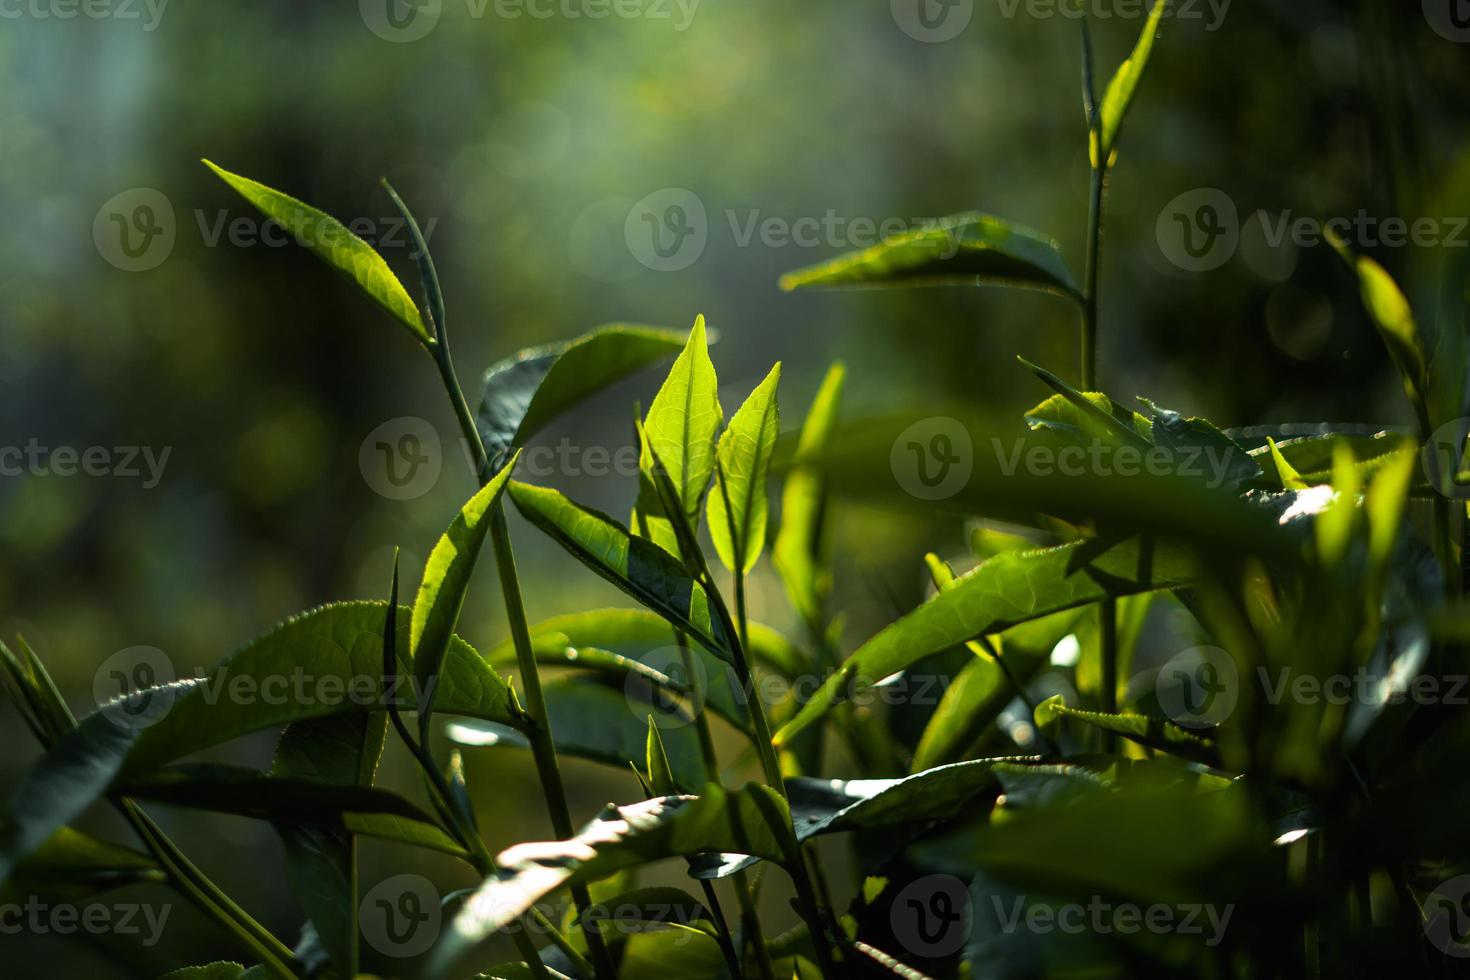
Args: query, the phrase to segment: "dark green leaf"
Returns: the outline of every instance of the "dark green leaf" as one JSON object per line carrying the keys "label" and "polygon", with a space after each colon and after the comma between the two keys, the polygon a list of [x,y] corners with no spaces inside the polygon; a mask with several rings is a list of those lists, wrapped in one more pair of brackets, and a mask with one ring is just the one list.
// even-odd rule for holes
{"label": "dark green leaf", "polygon": [[476,427],[495,466],[556,417],[603,388],[658,361],[677,354],[684,346],[685,336],[682,332],[635,325],[616,324],[599,327],[572,341],[523,351],[490,367],[485,374]]}
{"label": "dark green leaf", "polygon": [[731,656],[721,623],[712,613],[707,594],[662,547],[628,533],[627,529],[604,514],[578,506],[557,491],[512,481],[508,492],[523,515],[599,575],[615,585],[686,633],[716,656],[729,662]]}
{"label": "dark green leaf", "polygon": [[491,521],[491,513],[515,466],[516,457],[512,457],[464,506],[449,528],[439,540],[427,560],[421,585],[414,603],[411,619],[410,646],[418,689],[428,702],[420,712],[426,716],[434,703],[433,685],[454,633],[475,563]]}

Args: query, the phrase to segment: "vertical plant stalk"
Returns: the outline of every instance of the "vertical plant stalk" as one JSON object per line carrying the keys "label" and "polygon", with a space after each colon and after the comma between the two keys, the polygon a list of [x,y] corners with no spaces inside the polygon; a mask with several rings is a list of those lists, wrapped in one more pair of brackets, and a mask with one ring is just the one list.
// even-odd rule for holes
{"label": "vertical plant stalk", "polygon": [[[1081,19],[1083,58],[1083,97],[1089,132],[1089,145],[1097,149],[1089,155],[1091,167],[1081,334],[1081,370],[1083,391],[1098,391],[1097,362],[1098,358],[1100,253],[1108,161],[1103,154],[1109,150],[1102,146],[1100,109],[1095,88],[1092,43],[1086,17]],[[1101,661],[1101,710],[1109,714],[1117,712],[1118,647],[1117,640],[1117,601],[1105,598],[1099,608],[1100,657]],[[1117,738],[1109,732],[1101,735],[1103,752],[1111,752],[1117,749]]]}
{"label": "vertical plant stalk", "polygon": [[[695,707],[695,723],[707,779],[721,785],[718,759],[706,710],[707,689],[702,683],[687,636],[681,631],[674,630],[684,669],[689,681],[689,695]],[[739,980],[743,975],[740,959],[713,884],[701,879],[702,890],[716,920],[719,941],[733,976]],[[743,891],[741,897],[742,920],[747,936],[757,943],[758,956],[763,980],[773,980],[773,969],[766,951],[758,917],[747,912],[749,886],[747,872],[743,870],[736,874],[735,888]]]}
{"label": "vertical plant stalk", "polygon": [[[554,831],[560,840],[572,838],[574,832],[529,631],[502,499],[492,505],[490,531],[503,597],[526,698],[527,732]],[[446,327],[443,295],[437,271],[419,226],[396,191],[384,180],[383,185],[405,220],[414,242],[434,342],[430,349],[466,441],[473,455],[478,479],[482,485],[493,476],[488,455],[454,369]],[[609,980],[616,974],[600,930],[589,924],[587,913],[592,904],[587,887],[577,884],[570,889],[597,978]]]}
{"label": "vertical plant stalk", "polygon": [[[673,632],[689,681],[689,697],[695,702],[694,725],[700,737],[700,753],[704,760],[706,779],[723,786],[720,776],[720,762],[714,750],[714,735],[710,731],[710,717],[704,709],[704,702],[709,694],[700,679],[700,672],[694,667],[694,652],[689,646],[689,638],[679,629]],[[735,895],[741,909],[741,923],[745,930],[745,940],[756,948],[756,963],[762,980],[775,980],[775,969],[772,965],[750,888],[750,874],[743,870],[735,872]],[[720,946],[731,969],[731,976],[742,976],[734,940],[712,883],[700,880],[719,932]]]}

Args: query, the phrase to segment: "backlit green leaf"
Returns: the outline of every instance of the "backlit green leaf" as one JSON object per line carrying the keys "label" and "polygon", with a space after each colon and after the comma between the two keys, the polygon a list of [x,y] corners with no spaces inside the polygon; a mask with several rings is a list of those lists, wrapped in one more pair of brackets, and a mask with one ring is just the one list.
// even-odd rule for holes
{"label": "backlit green leaf", "polygon": [[872,638],[856,651],[774,738],[783,744],[837,703],[931,655],[979,636],[995,633],[1019,624],[1107,598],[1188,584],[1194,577],[1192,562],[1174,549],[1132,540],[1099,550],[1099,542],[1077,542],[1050,549],[998,555],[959,579],[955,587],[940,593]]}
{"label": "backlit green leaf", "polygon": [[698,525],[700,503],[713,475],[715,459],[715,436],[723,415],[718,399],[717,376],[709,355],[704,317],[699,316],[685,346],[653,400],[642,426],[648,443],[639,464],[643,471],[633,526],[636,533],[652,540],[671,554],[679,555],[677,540],[652,481],[651,472],[654,457],[661,462],[682,506],[691,528]]}
{"label": "backlit green leaf", "polygon": [[664,618],[722,660],[731,660],[729,646],[718,618],[712,615],[709,599],[702,587],[691,579],[667,551],[648,541],[628,534],[628,530],[604,514],[578,506],[557,491],[511,481],[508,494],[524,516],[591,569]]}
{"label": "backlit green leaf", "polygon": [[829,369],[808,412],[800,434],[795,464],[786,476],[782,496],[780,523],[773,548],[773,563],[790,601],[809,628],[820,631],[825,618],[823,606],[831,585],[823,543],[827,492],[821,471],[802,460],[821,456],[836,420],[844,385],[845,369],[839,362]]}
{"label": "backlit green leaf", "polygon": [[464,506],[449,528],[436,544],[427,561],[421,585],[412,610],[410,640],[415,676],[421,693],[427,694],[429,705],[433,704],[430,683],[434,680],[454,633],[474,566],[491,520],[491,513],[517,462],[514,455]]}
{"label": "backlit green leaf", "polygon": [[205,165],[269,218],[277,222],[306,248],[343,273],[398,320],[417,338],[428,347],[434,343],[413,300],[379,253],[334,218],[294,198],[248,178],[229,172],[204,159]]}
{"label": "backlit green leaf", "polygon": [[1119,68],[1107,86],[1099,108],[1099,121],[1101,153],[1097,144],[1098,134],[1094,133],[1091,150],[1092,161],[1094,168],[1111,166],[1116,153],[1119,137],[1124,121],[1136,95],[1137,89],[1147,67],[1163,17],[1169,7],[1169,0],[1156,0],[1150,15],[1145,23],[1131,55]]}
{"label": "backlit green leaf", "polygon": [[873,247],[784,275],[779,283],[784,290],[821,286],[1008,285],[1035,288],[1080,298],[1079,288],[1055,241],[1034,231],[982,212],[968,212],[950,216],[888,238]]}
{"label": "backlit green leaf", "polygon": [[779,362],[732,417],[718,444],[719,480],[709,495],[707,508],[711,539],[721,560],[733,573],[746,574],[753,568],[765,544],[768,509],[766,480],[780,427],[777,392],[780,376]]}

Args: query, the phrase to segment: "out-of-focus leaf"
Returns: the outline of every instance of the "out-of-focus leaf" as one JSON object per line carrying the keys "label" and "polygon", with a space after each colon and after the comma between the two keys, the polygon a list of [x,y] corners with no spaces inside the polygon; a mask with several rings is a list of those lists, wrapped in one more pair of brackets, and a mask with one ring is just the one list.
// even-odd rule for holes
{"label": "out-of-focus leaf", "polygon": [[0,818],[0,883],[6,880],[19,862],[27,858],[106,793],[139,738],[141,728],[130,723],[129,708],[142,704],[153,710],[167,710],[199,685],[197,681],[183,681],[126,695],[100,709],[64,735],[18,781]]}
{"label": "out-of-focus leaf", "polygon": [[640,458],[640,486],[632,527],[638,535],[653,541],[670,554],[680,555],[677,538],[653,481],[654,460],[661,462],[691,528],[697,527],[701,501],[713,475],[715,462],[715,436],[723,415],[718,398],[718,379],[709,355],[704,317],[700,315],[696,321],[685,346],[653,400],[641,428],[646,441]]}
{"label": "out-of-focus leaf", "polygon": [[434,343],[413,300],[379,253],[334,218],[296,199],[248,178],[224,170],[208,160],[204,160],[205,165],[269,218],[277,222],[305,247],[356,283],[362,290],[402,323],[421,343],[431,347]]}
{"label": "out-of-focus leaf", "polygon": [[[1365,476],[1377,470],[1411,443],[1402,432],[1383,431],[1371,435],[1329,434],[1274,440],[1275,450],[1308,486],[1334,482],[1334,456],[1339,447],[1352,453],[1354,468]],[[1275,466],[1263,467],[1263,473],[1257,485],[1264,489],[1278,490],[1287,489],[1281,482]],[[1250,454],[1258,461],[1263,462],[1274,453],[1270,444]]]}
{"label": "out-of-focus leaf", "polygon": [[986,213],[966,211],[887,238],[875,246],[786,274],[779,281],[783,290],[820,286],[1006,285],[1040,289],[1079,298],[1079,288],[1055,241],[1032,230]]}
{"label": "out-of-focus leaf", "polygon": [[692,855],[705,851],[736,851],[783,863],[800,859],[790,830],[789,813],[783,799],[768,787],[752,784],[739,791],[728,791],[716,784],[708,784],[698,796],[663,797],[628,806],[610,807],[568,841],[518,844],[497,856],[497,869],[466,902],[434,952],[431,973],[438,978],[452,974],[455,966],[493,935],[515,921],[533,905],[557,889],[665,858]]}
{"label": "out-of-focus leaf", "polygon": [[1063,804],[1026,807],[1002,822],[917,844],[912,853],[922,864],[962,875],[981,870],[1011,883],[1069,895],[1107,895],[1147,902],[1180,903],[1212,900],[1246,886],[1270,841],[1252,833],[1247,802],[1239,787],[1206,791],[1178,785],[1140,785],[1124,791],[1106,790],[1081,794]]}
{"label": "out-of-focus leaf", "polygon": [[1428,386],[1426,345],[1416,322],[1412,308],[1397,284],[1382,266],[1372,259],[1364,256],[1355,256],[1339,235],[1329,232],[1329,241],[1356,275],[1363,303],[1386,345],[1403,379],[1406,393],[1418,413],[1423,435],[1427,436],[1429,427],[1426,405]]}
{"label": "out-of-focus leaf", "polygon": [[1107,598],[1185,585],[1195,578],[1193,562],[1175,548],[1132,540],[1101,549],[1096,541],[1074,543],[1042,551],[1017,552],[996,556],[959,579],[955,587],[941,593],[876,635],[855,652],[804,706],[799,714],[776,734],[775,741],[784,743],[847,696],[853,686],[870,685],[907,668],[927,656],[984,635],[1000,632],[1013,626]]}
{"label": "out-of-focus leaf", "polygon": [[657,977],[661,980],[707,980],[727,975],[722,952],[711,931],[677,924],[652,928],[629,936],[623,951],[619,975],[623,977]]}
{"label": "out-of-focus leaf", "polygon": [[839,362],[829,369],[820,386],[803,424],[796,452],[795,464],[786,475],[782,496],[780,523],[773,547],[773,563],[791,603],[809,629],[820,632],[825,618],[823,608],[831,585],[823,541],[827,494],[821,471],[802,461],[820,455],[835,424],[844,386],[845,367]]}
{"label": "out-of-focus leaf", "polygon": [[426,703],[421,706],[421,715],[427,715],[434,703],[434,687],[440,666],[451,642],[476,560],[491,522],[491,513],[517,462],[514,455],[464,506],[429,555],[411,616],[410,646],[415,678]]}
{"label": "out-of-focus leaf", "polygon": [[1110,714],[1070,708],[1065,705],[1060,694],[1037,706],[1036,718],[1039,725],[1045,727],[1062,718],[1075,719],[1099,729],[1119,735],[1137,743],[1193,761],[1213,766],[1219,766],[1219,756],[1211,740],[1188,730],[1170,720],[1133,714]]}
{"label": "out-of-focus leaf", "polygon": [[0,888],[0,901],[22,900],[31,895],[43,895],[52,900],[78,900],[111,889],[142,882],[163,882],[166,877],[155,861],[142,853],[102,841],[68,827],[62,827],[30,855],[17,863],[10,876]]}
{"label": "out-of-focus leaf", "polygon": [[584,564],[686,633],[717,657],[730,662],[730,647],[718,618],[712,615],[709,599],[702,587],[691,579],[667,551],[642,538],[631,536],[625,528],[604,514],[580,507],[557,491],[512,481],[508,494],[524,516]]}
{"label": "out-of-focus leaf", "polygon": [[[230,656],[188,687],[139,736],[125,768],[128,773],[139,773],[200,750],[252,732],[302,720],[369,711],[385,711],[392,698],[406,711],[416,704],[411,684],[401,683],[387,693],[381,685],[385,602],[352,602],[323,606],[292,618]],[[506,682],[465,642],[454,636],[439,670],[435,701],[436,711],[519,726],[525,723]],[[412,674],[411,659],[402,652],[409,648],[409,610],[399,607],[397,645],[405,674]],[[299,680],[305,696],[293,696]]]}
{"label": "out-of-focus leaf", "polygon": [[779,361],[732,417],[718,443],[717,452],[720,479],[709,495],[707,508],[710,534],[717,553],[727,569],[738,574],[747,574],[754,566],[765,545],[768,508],[766,481],[780,426],[777,392],[781,367]]}
{"label": "out-of-focus leaf", "polygon": [[1110,167],[1116,153],[1120,132],[1147,66],[1163,17],[1169,6],[1169,0],[1157,0],[1144,26],[1132,54],[1119,68],[1107,86],[1099,108],[1098,132],[1093,133],[1091,155],[1094,168]]}
{"label": "out-of-focus leaf", "polygon": [[[647,717],[652,714],[660,727],[671,772],[680,790],[696,789],[707,779],[693,720],[681,706],[647,701],[634,697],[620,687],[616,689],[585,678],[552,678],[544,687],[550,725],[555,733],[558,753],[610,765],[626,774],[630,764],[644,765],[647,749]],[[518,748],[529,747],[522,737],[504,726],[458,720],[445,728],[452,741],[465,746],[501,745]]]}
{"label": "out-of-focus leaf", "polygon": [[599,327],[569,342],[525,350],[487,369],[476,424],[493,466],[499,467],[512,451],[520,447],[555,418],[611,384],[682,350],[686,339],[682,332],[638,325],[614,324]]}

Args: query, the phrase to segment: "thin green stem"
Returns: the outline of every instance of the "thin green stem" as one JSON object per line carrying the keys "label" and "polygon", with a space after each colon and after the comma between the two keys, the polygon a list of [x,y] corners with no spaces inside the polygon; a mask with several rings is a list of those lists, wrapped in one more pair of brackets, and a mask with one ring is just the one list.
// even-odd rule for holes
{"label": "thin green stem", "polygon": [[163,868],[172,884],[208,916],[233,935],[262,961],[266,968],[281,977],[292,980],[301,976],[293,967],[296,961],[293,952],[240,907],[189,860],[133,800],[124,798],[119,801],[119,808],[147,848]]}
{"label": "thin green stem", "polygon": [[[498,499],[492,507],[490,532],[505,605],[527,704],[527,732],[554,830],[560,840],[571,838],[574,832],[525,613],[503,502]],[[438,342],[432,349],[445,388],[475,462],[478,478],[482,485],[492,477],[491,463],[454,369],[443,318],[442,298],[438,292],[437,277],[426,272],[426,288],[430,290],[430,310],[435,310]],[[586,886],[576,885],[570,889],[598,978],[612,978],[615,973],[611,958],[598,930],[589,926],[585,914],[592,904]],[[433,262],[425,262],[430,271]]]}
{"label": "thin green stem", "polygon": [[[684,633],[676,630],[675,635],[685,672],[689,680],[689,694],[695,709],[695,722],[707,779],[722,785],[717,754],[710,726],[708,713],[705,709],[707,691],[702,682],[702,675],[695,665],[694,654]],[[701,879],[705,897],[716,920],[717,937],[733,976],[738,979],[743,976],[740,959],[734,948],[734,943],[716,892],[711,882]],[[736,874],[740,881],[746,881],[746,872],[742,870]],[[746,921],[747,933],[751,930],[752,922]],[[768,954],[761,953],[768,961]]]}
{"label": "thin green stem", "polygon": [[[1081,21],[1083,56],[1083,96],[1089,134],[1089,153],[1091,166],[1080,350],[1082,386],[1084,391],[1098,391],[1099,291],[1102,226],[1108,163],[1102,155],[1107,151],[1101,144],[1101,123],[1094,76],[1092,43],[1087,21],[1085,17]],[[1101,663],[1102,683],[1101,707],[1104,712],[1117,713],[1116,692],[1118,671],[1117,620],[1117,600],[1107,599],[1100,606]],[[1115,751],[1116,737],[1105,732],[1102,737],[1103,751]]]}
{"label": "thin green stem", "polygon": [[[738,638],[736,664],[744,687],[748,693],[755,738],[768,784],[785,798],[786,794],[778,756],[774,748],[768,723],[746,655],[749,645],[747,605],[745,599],[745,575],[738,567],[733,574],[734,583]],[[790,870],[803,916],[807,922],[822,977],[835,976],[834,959],[825,925],[826,919],[818,901],[803,858],[798,847],[798,852]]]}

